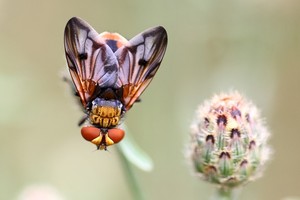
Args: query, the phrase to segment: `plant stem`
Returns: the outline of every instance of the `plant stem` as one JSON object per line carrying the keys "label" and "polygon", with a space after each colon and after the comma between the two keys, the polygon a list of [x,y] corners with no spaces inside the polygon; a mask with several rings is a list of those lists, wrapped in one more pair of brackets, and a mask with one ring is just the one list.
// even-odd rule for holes
{"label": "plant stem", "polygon": [[220,189],[219,187],[218,194],[220,198],[220,199],[224,200],[222,199],[227,200],[233,200],[232,195],[232,190],[228,188],[221,187]]}
{"label": "plant stem", "polygon": [[139,185],[136,177],[133,171],[132,167],[130,163],[124,155],[122,151],[118,146],[117,149],[122,165],[127,181],[128,184],[132,193],[133,197],[134,200],[144,200],[144,197],[141,191],[141,189]]}
{"label": "plant stem", "polygon": [[226,187],[219,187],[216,192],[212,199],[213,200],[236,200],[237,198],[237,191],[238,193],[237,189],[234,189]]}

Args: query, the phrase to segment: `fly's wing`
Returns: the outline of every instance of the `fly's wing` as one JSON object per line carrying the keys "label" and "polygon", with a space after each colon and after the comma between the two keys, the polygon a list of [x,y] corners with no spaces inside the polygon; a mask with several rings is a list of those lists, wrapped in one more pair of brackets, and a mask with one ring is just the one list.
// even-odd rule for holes
{"label": "fly's wing", "polygon": [[118,75],[118,62],[116,57],[109,46],[108,47],[96,31],[86,22],[78,18],[74,17],[69,20],[65,28],[64,39],[65,53],[71,77],[84,107],[85,109],[88,102],[92,100],[98,95],[99,91],[102,88],[115,86]]}
{"label": "fly's wing", "polygon": [[120,48],[115,52],[119,65],[119,69],[118,80],[116,84],[117,87],[123,87],[123,93],[122,100],[126,110],[129,110],[134,103],[139,97],[146,88],[153,78],[160,65],[166,50],[167,44],[167,32],[163,27],[159,26],[154,28],[149,29],[139,34],[126,43]]}

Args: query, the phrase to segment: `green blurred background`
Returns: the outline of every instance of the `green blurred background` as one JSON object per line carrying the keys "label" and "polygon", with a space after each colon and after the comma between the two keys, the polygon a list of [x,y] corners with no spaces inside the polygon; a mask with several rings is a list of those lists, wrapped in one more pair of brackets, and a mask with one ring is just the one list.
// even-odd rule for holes
{"label": "green blurred background", "polygon": [[59,193],[61,199],[76,200],[106,200],[132,199],[115,148],[111,147],[109,152],[94,151],[96,147],[82,139],[77,123],[82,114],[68,88],[61,80],[61,74],[66,68],[63,45],[63,33],[66,22],[75,15],[86,20],[99,32],[106,31],[119,32],[128,39],[151,26],[162,25],[168,30],[169,44],[163,63],[154,80],[142,96],[143,102],[135,105],[127,114],[126,123],[137,142],[152,158],[155,164],[153,172],[148,173],[134,169],[147,200],[162,199],[183,200],[209,199],[214,190],[214,186],[199,180],[193,176],[184,158],[184,150],[189,138],[189,127],[198,104],[216,93],[233,89],[238,90],[254,101],[261,110],[272,133],[271,144],[276,152],[262,178],[246,186],[240,195],[240,199],[250,200],[281,199],[292,196],[300,196],[300,144],[300,65],[300,1],[294,0],[231,0],[225,1],[212,0],[160,1],[118,0],[94,1],[42,1],[38,0],[20,1],[0,0],[0,92],[0,135],[0,199],[21,199],[21,193],[32,185],[38,188],[45,187],[50,191]]}

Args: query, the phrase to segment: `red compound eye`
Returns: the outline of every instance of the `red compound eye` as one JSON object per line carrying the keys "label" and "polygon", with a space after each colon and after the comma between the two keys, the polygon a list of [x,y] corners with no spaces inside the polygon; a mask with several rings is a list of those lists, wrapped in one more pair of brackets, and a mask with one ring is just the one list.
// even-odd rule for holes
{"label": "red compound eye", "polygon": [[99,136],[100,136],[100,131],[101,133],[100,129],[97,128],[92,126],[87,126],[89,127],[82,127],[81,132],[82,135],[84,139],[88,140],[86,141],[91,141]]}
{"label": "red compound eye", "polygon": [[115,128],[111,129],[109,129],[108,132],[108,136],[114,143],[118,143],[119,142],[124,138],[125,134],[124,130]]}

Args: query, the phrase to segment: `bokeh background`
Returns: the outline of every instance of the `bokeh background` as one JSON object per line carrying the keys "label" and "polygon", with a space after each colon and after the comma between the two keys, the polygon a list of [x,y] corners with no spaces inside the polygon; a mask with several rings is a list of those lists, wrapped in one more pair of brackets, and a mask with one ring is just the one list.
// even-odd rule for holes
{"label": "bokeh background", "polygon": [[42,1],[38,0],[18,1],[0,0],[0,182],[0,199],[21,200],[27,191],[38,191],[52,194],[50,199],[89,200],[108,199],[106,200],[132,199],[115,147],[111,147],[109,152],[96,151],[93,145],[83,140],[77,123],[82,114],[68,88],[61,80],[61,73],[66,70],[63,45],[63,33],[66,22],[75,15],[86,20],[99,32],[106,31],[119,32],[128,39],[151,26],[162,25],[167,29],[169,36],[169,45],[161,67],[153,81],[142,96],[143,102],[135,105],[127,114],[126,123],[136,141],[154,160],[154,170],[149,173],[133,168],[147,200],[180,199],[209,199],[214,191],[213,185],[201,181],[192,175],[184,157],[184,150],[189,138],[189,127],[198,104],[216,93],[236,89],[254,101],[261,110],[272,133],[270,142],[275,152],[274,156],[262,178],[246,186],[240,195],[240,199],[250,200],[254,199],[263,200],[284,199],[288,197],[300,197],[300,144],[300,36],[300,0],[230,0],[226,1],[212,0],[160,1],[121,0],[77,1]]}

